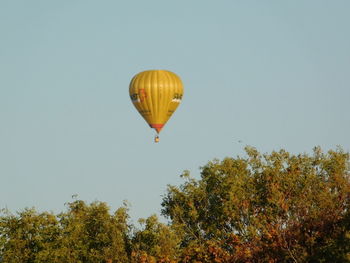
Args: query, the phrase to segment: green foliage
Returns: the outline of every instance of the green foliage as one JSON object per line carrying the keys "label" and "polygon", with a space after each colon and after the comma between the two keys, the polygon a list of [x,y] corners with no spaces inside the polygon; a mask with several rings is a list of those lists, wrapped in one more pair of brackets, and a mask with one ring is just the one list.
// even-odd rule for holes
{"label": "green foliage", "polygon": [[[305,154],[293,155],[283,150],[262,155],[255,148],[246,148],[248,158],[227,158],[220,162],[216,160],[203,167],[200,180],[195,180],[186,173],[184,177],[186,181],[180,187],[169,186],[167,195],[163,199],[163,214],[171,219],[173,223],[183,230],[184,236],[182,243],[183,248],[196,248],[188,251],[197,261],[206,262],[205,256],[212,259],[208,242],[222,253],[221,260],[225,262],[304,262],[308,261],[333,262],[349,262],[349,199],[350,195],[349,172],[349,155],[339,150],[323,154],[319,148],[315,148],[312,157]],[[195,258],[199,255],[203,255],[201,259]]]}
{"label": "green foliage", "polygon": [[111,214],[108,205],[102,202],[87,204],[83,201],[77,200],[67,204],[67,211],[56,215],[46,212],[40,213],[33,209],[26,209],[14,215],[3,209],[0,214],[0,262],[13,263],[102,263],[128,263],[223,262],[350,262],[350,174],[349,155],[340,149],[324,153],[317,147],[311,156],[306,154],[293,155],[283,150],[269,154],[261,154],[254,148],[246,147],[247,157],[227,158],[210,162],[201,168],[201,177],[197,180],[191,177],[189,172],[185,171],[182,176],[184,183],[179,186],[169,186],[162,203],[162,214],[169,219],[169,224],[161,223],[155,215],[139,220],[141,227],[137,228],[129,223],[128,207],[124,205]]}
{"label": "green foliage", "polygon": [[128,241],[129,227],[127,223],[128,216],[126,207],[119,208],[113,215],[109,215],[109,209],[105,203],[95,202],[89,205],[80,200],[68,204],[68,211],[57,216],[49,213],[38,213],[33,209],[27,209],[20,213],[16,216],[6,212],[0,217],[0,234],[1,238],[0,249],[0,257],[4,262],[13,263],[36,263],[47,262],[84,263],[117,262],[123,263],[128,261],[128,249],[130,245]]}
{"label": "green foliage", "polygon": [[136,262],[140,261],[141,258],[146,256],[152,258],[159,260],[157,261],[170,262],[175,260],[178,252],[179,244],[181,240],[174,229],[172,227],[159,222],[156,215],[153,215],[146,219],[140,219],[139,222],[142,225],[143,229],[139,230],[135,230],[132,241],[133,247],[133,257]]}
{"label": "green foliage", "polygon": [[39,214],[33,209],[26,209],[15,216],[4,210],[5,216],[0,217],[0,230],[1,240],[0,255],[4,263],[5,262],[11,263],[24,262],[56,262],[53,255],[50,252],[56,247],[56,241],[59,237],[59,227],[58,222],[55,216],[49,213],[43,213]]}
{"label": "green foliage", "polygon": [[97,202],[87,205],[83,201],[79,200],[68,204],[69,208],[68,212],[59,215],[60,221],[62,228],[62,254],[61,262],[82,262],[86,263],[103,262],[109,260],[114,260],[114,262],[126,262],[128,258],[126,253],[128,244],[127,242],[128,226],[126,221],[128,217],[126,208],[121,208],[116,211],[114,215],[109,215],[109,209],[105,203]]}

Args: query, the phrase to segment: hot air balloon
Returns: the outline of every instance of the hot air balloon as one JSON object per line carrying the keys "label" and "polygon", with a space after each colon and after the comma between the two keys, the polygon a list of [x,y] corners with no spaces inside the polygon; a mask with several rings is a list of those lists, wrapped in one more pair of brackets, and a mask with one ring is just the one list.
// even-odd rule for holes
{"label": "hot air balloon", "polygon": [[181,102],[183,95],[183,85],[181,80],[175,73],[165,70],[148,70],[136,74],[132,79],[129,86],[129,92],[132,103],[151,128],[155,129],[156,133],[155,142],[159,142],[159,137],[158,135],[164,126]]}

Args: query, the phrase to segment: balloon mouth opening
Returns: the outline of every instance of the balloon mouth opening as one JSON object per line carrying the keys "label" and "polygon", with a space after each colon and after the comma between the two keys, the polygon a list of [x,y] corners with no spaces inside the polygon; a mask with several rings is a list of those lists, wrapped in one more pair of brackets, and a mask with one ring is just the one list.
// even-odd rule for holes
{"label": "balloon mouth opening", "polygon": [[164,125],[165,124],[150,124],[150,127],[156,130],[158,134],[160,131],[161,131]]}

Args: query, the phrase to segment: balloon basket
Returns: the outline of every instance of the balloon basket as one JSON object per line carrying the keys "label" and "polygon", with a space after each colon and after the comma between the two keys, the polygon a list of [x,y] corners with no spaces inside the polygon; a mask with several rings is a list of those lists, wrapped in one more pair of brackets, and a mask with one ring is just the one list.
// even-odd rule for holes
{"label": "balloon basket", "polygon": [[158,141],[160,140],[158,135],[156,135],[154,139],[154,142],[156,143],[160,142]]}

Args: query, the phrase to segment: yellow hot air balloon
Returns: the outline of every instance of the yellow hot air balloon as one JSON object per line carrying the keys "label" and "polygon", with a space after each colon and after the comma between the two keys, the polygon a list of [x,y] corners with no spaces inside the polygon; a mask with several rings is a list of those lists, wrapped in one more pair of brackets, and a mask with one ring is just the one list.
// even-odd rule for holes
{"label": "yellow hot air balloon", "polygon": [[[162,129],[171,116],[175,111],[182,99],[183,95],[183,85],[181,80],[175,73],[164,70],[149,70],[141,72],[134,76],[129,85],[129,92],[131,100],[138,111],[146,121],[150,127],[155,129],[158,134]],[[159,142],[159,138],[157,134],[154,142]]]}

